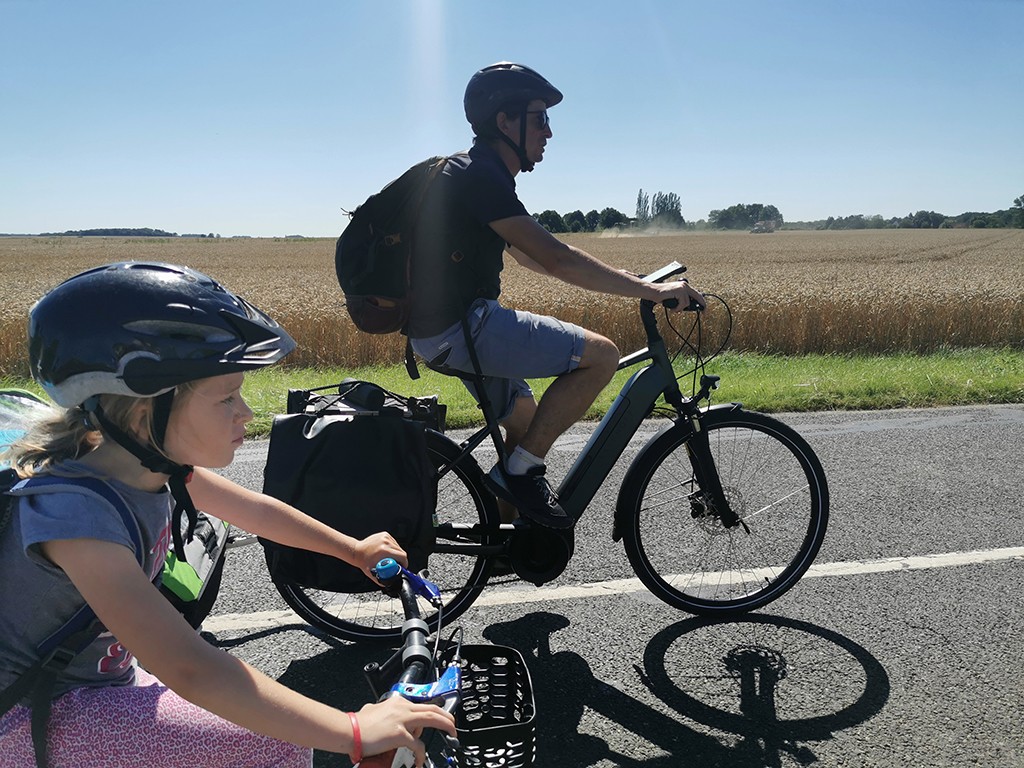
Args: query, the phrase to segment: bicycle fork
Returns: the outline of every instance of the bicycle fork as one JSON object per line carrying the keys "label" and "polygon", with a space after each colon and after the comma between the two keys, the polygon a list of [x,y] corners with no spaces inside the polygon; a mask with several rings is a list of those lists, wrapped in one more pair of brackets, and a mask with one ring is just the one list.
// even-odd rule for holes
{"label": "bicycle fork", "polygon": [[691,514],[694,518],[710,516],[718,518],[724,527],[728,529],[741,525],[746,533],[750,534],[750,529],[736,514],[730,504],[717,469],[711,449],[708,432],[703,428],[702,420],[699,413],[690,413],[681,416],[688,419],[692,435],[686,442],[687,454],[698,489],[690,494]]}

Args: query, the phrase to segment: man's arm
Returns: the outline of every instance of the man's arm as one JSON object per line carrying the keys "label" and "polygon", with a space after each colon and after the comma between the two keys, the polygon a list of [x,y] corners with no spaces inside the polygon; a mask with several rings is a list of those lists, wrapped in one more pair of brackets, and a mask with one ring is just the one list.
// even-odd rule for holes
{"label": "man's arm", "polygon": [[632,274],[615,269],[584,251],[559,240],[546,230],[531,216],[516,216],[490,222],[491,228],[509,244],[509,253],[524,266],[542,274],[546,274],[576,286],[597,292],[661,302],[673,297],[680,300],[680,310],[688,307],[695,300],[702,308],[706,305],[702,294],[684,282],[657,284],[644,282]]}

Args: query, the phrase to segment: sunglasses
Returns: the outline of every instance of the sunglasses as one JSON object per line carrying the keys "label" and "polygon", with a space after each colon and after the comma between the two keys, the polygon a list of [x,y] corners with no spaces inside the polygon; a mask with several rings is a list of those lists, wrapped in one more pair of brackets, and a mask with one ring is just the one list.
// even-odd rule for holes
{"label": "sunglasses", "polygon": [[530,115],[537,115],[536,126],[538,130],[544,130],[548,128],[550,124],[549,117],[546,109],[540,110],[527,110],[525,114]]}

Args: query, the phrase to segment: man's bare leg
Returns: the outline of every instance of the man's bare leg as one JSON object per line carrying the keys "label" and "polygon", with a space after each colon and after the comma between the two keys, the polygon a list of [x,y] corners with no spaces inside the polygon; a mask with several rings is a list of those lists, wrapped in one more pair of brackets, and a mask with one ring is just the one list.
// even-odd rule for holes
{"label": "man's bare leg", "polygon": [[[569,528],[573,521],[560,506],[546,478],[537,472],[556,438],[582,417],[615,372],[619,358],[617,349],[611,340],[585,330],[585,342],[580,362],[576,369],[559,377],[549,386],[529,421],[529,425],[503,468],[494,467],[485,479],[495,496],[510,502],[509,506],[525,512],[532,520],[554,528]],[[516,442],[529,415],[530,406],[525,402],[505,420],[506,441]],[[500,511],[506,519],[510,510],[507,506]]]}
{"label": "man's bare leg", "polygon": [[529,426],[518,442],[523,449],[538,457],[545,457],[556,439],[583,416],[615,373],[619,360],[619,351],[612,341],[591,331],[585,331],[586,339],[580,363],[577,369],[556,378],[544,393],[530,421]]}

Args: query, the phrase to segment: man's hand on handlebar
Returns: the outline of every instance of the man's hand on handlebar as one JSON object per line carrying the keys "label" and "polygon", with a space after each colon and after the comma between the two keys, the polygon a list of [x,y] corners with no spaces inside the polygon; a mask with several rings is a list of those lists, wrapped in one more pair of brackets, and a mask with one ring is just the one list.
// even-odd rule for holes
{"label": "man's hand on handlebar", "polygon": [[[704,295],[699,291],[692,287],[685,278],[679,281],[664,283],[656,283],[653,287],[657,289],[660,297],[655,300],[663,304],[672,311],[701,311],[706,309],[706,301]],[[672,299],[677,302],[673,306]]]}

